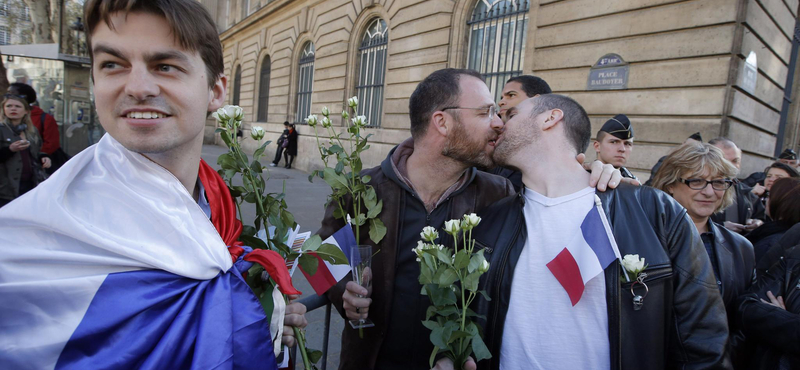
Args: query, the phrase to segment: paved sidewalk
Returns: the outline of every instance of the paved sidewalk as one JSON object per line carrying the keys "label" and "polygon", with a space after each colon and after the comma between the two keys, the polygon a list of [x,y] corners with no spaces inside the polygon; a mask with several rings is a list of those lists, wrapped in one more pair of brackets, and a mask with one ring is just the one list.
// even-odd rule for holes
{"label": "paved sidewalk", "polygon": [[[294,216],[302,231],[308,231],[315,232],[319,227],[324,214],[324,205],[330,189],[326,183],[317,177],[312,184],[308,179],[308,173],[293,169],[286,169],[282,167],[269,167],[269,179],[266,185],[266,193],[281,192],[284,185],[286,189],[286,200],[289,210]],[[331,324],[328,354],[327,369],[333,370],[338,369],[341,340],[341,333],[345,323],[334,308],[331,315]],[[325,309],[322,307],[307,314],[308,325],[306,333],[309,347],[322,350]],[[226,148],[214,145],[203,145],[202,158],[215,169],[219,169],[217,162],[217,157],[226,152]],[[313,290],[302,274],[298,271],[293,277],[293,283],[297,289],[304,293],[303,297],[315,294]],[[255,205],[245,203],[242,210],[243,216],[247,221],[255,218]],[[302,360],[300,360],[295,369],[302,369]],[[272,154],[268,148],[266,157],[271,158]],[[261,161],[267,163],[268,159]]]}

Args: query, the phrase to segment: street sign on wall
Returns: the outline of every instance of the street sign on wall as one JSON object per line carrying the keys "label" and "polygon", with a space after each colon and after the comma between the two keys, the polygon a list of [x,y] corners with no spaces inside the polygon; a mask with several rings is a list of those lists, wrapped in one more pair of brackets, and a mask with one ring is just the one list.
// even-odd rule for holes
{"label": "street sign on wall", "polygon": [[617,54],[610,53],[605,55],[598,60],[591,68],[587,83],[587,90],[618,90],[627,88],[628,79],[629,65]]}

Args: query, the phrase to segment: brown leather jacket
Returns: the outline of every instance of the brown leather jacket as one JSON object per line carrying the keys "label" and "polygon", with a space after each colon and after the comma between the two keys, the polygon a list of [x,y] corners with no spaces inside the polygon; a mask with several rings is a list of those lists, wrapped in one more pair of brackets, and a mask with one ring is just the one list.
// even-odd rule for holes
{"label": "brown leather jacket", "polygon": [[[392,164],[392,157],[397,147],[390,153],[380,166],[362,171],[362,175],[368,175],[379,199],[383,200],[383,209],[379,217],[388,229],[383,240],[377,246],[369,239],[367,228],[362,229],[360,244],[369,244],[381,251],[373,258],[372,266],[374,270],[372,300],[369,316],[376,326],[363,331],[363,339],[359,338],[358,331],[351,329],[346,323],[343,331],[339,369],[365,370],[374,369],[391,317],[392,300],[395,276],[397,243],[405,233],[418,234],[421,230],[405,230],[400,228],[401,207],[409,197],[416,197],[398,180]],[[449,207],[450,211],[449,219],[458,218],[465,214],[479,211],[498,200],[514,193],[513,187],[507,179],[470,168],[466,174],[467,180],[463,186],[451,194],[439,207]],[[324,240],[345,225],[344,221],[333,217],[334,207],[328,206],[321,227],[317,232]],[[350,280],[349,276],[325,293],[342,316],[346,318],[342,305],[342,298],[346,283]],[[440,229],[444,225],[431,225]],[[409,250],[415,246],[408,245]],[[398,347],[397,351],[405,350]]]}

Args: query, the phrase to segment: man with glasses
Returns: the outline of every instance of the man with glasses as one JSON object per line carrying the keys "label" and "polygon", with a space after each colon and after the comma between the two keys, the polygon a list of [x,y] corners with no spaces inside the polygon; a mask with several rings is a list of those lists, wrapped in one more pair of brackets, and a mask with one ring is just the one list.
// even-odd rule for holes
{"label": "man with glasses", "polygon": [[[409,106],[411,137],[392,149],[380,166],[363,171],[362,175],[368,175],[383,206],[380,218],[387,227],[387,232],[381,243],[376,245],[364,233],[360,244],[371,244],[377,252],[372,261],[374,274],[371,295],[362,287],[345,279],[326,293],[343,316],[351,320],[369,317],[377,326],[363,330],[363,338],[359,338],[359,331],[346,327],[342,334],[340,369],[404,369],[427,369],[433,346],[429,340],[430,330],[422,325],[429,303],[428,297],[420,295],[419,266],[412,250],[420,239],[419,233],[426,225],[441,229],[446,221],[477,211],[515,192],[507,179],[476,170],[475,166],[491,167],[494,147],[505,126],[498,116],[492,96],[481,75],[474,71],[461,69],[444,69],[432,73],[420,83],[410,97]],[[601,189],[617,184],[622,177],[610,166],[602,166],[598,161],[594,167],[596,176],[587,179],[588,185],[599,183]],[[334,206],[329,206],[318,234],[325,238],[344,226],[342,220],[334,218]]]}
{"label": "man with glasses", "polygon": [[[683,208],[664,193],[647,187],[622,185],[613,191],[599,192],[585,184],[588,174],[572,159],[587,149],[591,135],[590,121],[584,109],[570,98],[553,93],[526,100],[505,113],[505,131],[500,136],[492,158],[498,163],[522,171],[525,191],[494,204],[481,213],[482,221],[472,232],[490,262],[490,269],[480,281],[491,301],[478,298],[476,312],[484,317],[484,340],[493,357],[478,364],[482,369],[697,369],[726,368],[725,344],[728,336],[724,310],[702,242]],[[644,259],[641,268],[628,261]]]}

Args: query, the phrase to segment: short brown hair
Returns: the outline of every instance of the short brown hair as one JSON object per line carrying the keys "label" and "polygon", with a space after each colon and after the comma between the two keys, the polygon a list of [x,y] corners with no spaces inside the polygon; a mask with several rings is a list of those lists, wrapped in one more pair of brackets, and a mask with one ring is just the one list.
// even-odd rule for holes
{"label": "short brown hair", "polygon": [[[669,188],[679,183],[681,178],[692,178],[701,175],[707,168],[712,177],[722,177],[730,180],[736,175],[737,171],[733,165],[725,159],[721,149],[711,144],[699,143],[686,143],[667,156],[653,178],[652,187],[670,193]],[[725,191],[720,205],[714,212],[720,212],[732,204],[735,196],[735,190],[732,186]]]}
{"label": "short brown hair", "polygon": [[136,12],[146,13],[163,17],[167,22],[176,40],[181,47],[186,50],[199,53],[206,67],[209,88],[213,87],[219,77],[223,74],[224,68],[221,45],[214,20],[207,11],[198,1],[188,0],[88,0],[84,6],[84,18],[86,22],[86,35],[90,57],[93,58],[91,42],[91,37],[95,29],[102,20],[111,30],[115,29],[110,19],[113,13],[121,12],[125,14]]}
{"label": "short brown hair", "polygon": [[769,212],[772,219],[790,226],[795,224],[800,223],[800,178],[793,177],[781,178],[774,182],[770,191],[769,200]]}
{"label": "short brown hair", "polygon": [[[461,69],[447,68],[438,70],[432,73],[419,83],[409,98],[409,113],[411,124],[411,133],[413,138],[420,138],[425,134],[430,123],[431,115],[435,112],[449,106],[457,105],[461,92],[459,83],[462,76],[470,76],[478,79],[483,80],[482,75],[476,71],[468,69]],[[458,120],[457,111],[452,114]]]}

